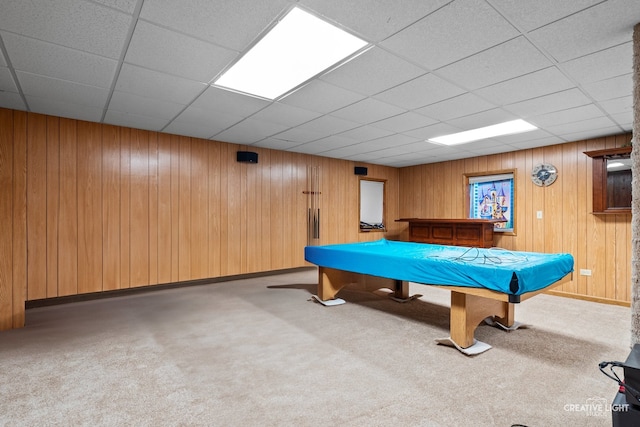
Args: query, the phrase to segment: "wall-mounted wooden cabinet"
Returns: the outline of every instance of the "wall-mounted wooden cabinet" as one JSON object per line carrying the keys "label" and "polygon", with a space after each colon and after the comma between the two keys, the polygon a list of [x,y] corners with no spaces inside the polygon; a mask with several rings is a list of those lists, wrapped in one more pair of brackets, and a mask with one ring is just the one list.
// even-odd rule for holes
{"label": "wall-mounted wooden cabinet", "polygon": [[593,214],[631,214],[631,182],[632,178],[630,154],[632,150],[631,146],[585,152],[583,153],[593,159]]}

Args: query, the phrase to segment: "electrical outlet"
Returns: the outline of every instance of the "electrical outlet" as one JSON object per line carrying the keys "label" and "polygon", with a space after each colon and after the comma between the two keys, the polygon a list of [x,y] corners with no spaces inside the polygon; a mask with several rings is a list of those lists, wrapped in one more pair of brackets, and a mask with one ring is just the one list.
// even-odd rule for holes
{"label": "electrical outlet", "polygon": [[543,211],[537,211],[536,214],[537,219],[542,219],[543,217]]}
{"label": "electrical outlet", "polygon": [[592,275],[592,271],[589,269],[580,269],[580,275],[585,276],[590,276]]}

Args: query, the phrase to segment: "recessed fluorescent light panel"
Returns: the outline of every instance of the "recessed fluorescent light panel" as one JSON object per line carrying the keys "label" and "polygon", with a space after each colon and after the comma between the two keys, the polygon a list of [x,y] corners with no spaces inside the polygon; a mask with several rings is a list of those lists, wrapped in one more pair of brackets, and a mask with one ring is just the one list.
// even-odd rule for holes
{"label": "recessed fluorescent light panel", "polygon": [[471,130],[429,139],[428,141],[446,145],[454,145],[505,135],[521,133],[535,130],[538,128],[523,120],[519,119],[498,124],[475,129]]}
{"label": "recessed fluorescent light panel", "polygon": [[333,66],[366,46],[366,42],[321,19],[299,8],[295,7],[240,59],[217,80],[213,85],[269,99],[276,99],[323,71]]}

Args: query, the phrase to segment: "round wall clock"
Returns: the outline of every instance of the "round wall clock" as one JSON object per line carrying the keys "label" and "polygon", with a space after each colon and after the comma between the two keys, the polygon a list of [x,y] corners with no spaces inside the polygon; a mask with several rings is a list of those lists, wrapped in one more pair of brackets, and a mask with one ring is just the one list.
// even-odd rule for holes
{"label": "round wall clock", "polygon": [[534,184],[541,186],[548,186],[554,183],[557,178],[557,169],[553,165],[546,163],[541,163],[533,167],[531,174],[531,178]]}

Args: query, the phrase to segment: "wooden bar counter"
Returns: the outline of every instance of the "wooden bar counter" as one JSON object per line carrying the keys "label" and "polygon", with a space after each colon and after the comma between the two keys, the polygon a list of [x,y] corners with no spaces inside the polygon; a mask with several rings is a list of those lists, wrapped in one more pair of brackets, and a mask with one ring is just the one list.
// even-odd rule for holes
{"label": "wooden bar counter", "polygon": [[409,222],[409,241],[414,242],[447,245],[489,248],[494,246],[494,225],[497,220],[483,219],[434,219],[412,218],[397,219],[396,222]]}

